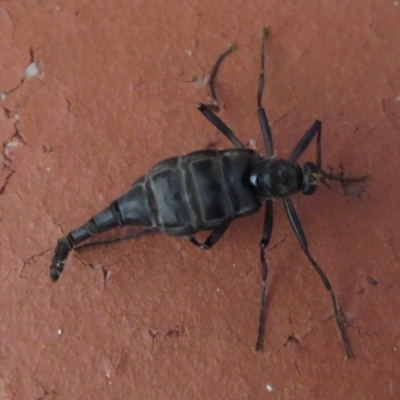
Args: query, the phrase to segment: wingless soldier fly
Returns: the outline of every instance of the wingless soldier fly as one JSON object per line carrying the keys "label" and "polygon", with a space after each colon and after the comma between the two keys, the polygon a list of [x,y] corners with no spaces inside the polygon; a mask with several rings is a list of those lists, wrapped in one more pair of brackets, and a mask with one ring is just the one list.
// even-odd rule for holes
{"label": "wingless soldier fly", "polygon": [[[316,191],[318,185],[328,180],[336,180],[345,185],[366,180],[366,176],[346,178],[341,174],[326,173],[321,166],[321,122],[316,120],[299,141],[287,159],[274,157],[272,137],[267,117],[261,102],[264,86],[264,51],[268,28],[262,30],[261,55],[261,64],[257,94],[257,111],[266,151],[266,156],[246,147],[214,112],[220,110],[213,82],[221,62],[235,48],[231,46],[219,56],[210,74],[209,85],[213,104],[198,104],[199,111],[235,146],[231,150],[202,150],[157,162],[148,173],[134,182],[127,192],[89,220],[58,240],[50,267],[51,281],[58,281],[68,255],[72,250],[93,245],[109,243],[136,237],[153,232],[162,232],[168,235],[184,237],[200,249],[209,250],[223,235],[234,219],[258,212],[264,200],[266,204],[264,224],[260,245],[261,275],[261,288],[258,333],[255,350],[261,350],[265,315],[266,282],[268,271],[265,251],[270,241],[273,224],[273,200],[282,199],[287,217],[303,251],[320,277],[331,298],[334,316],[347,358],[353,358],[344,328],[339,318],[336,299],[330,283],[325,274],[309,252],[307,241],[290,196],[299,192],[309,196]],[[142,227],[140,231],[107,241],[82,244],[86,240],[111,229],[130,225]],[[316,162],[306,162],[302,168],[297,162],[314,138],[316,139]],[[193,235],[201,231],[212,231],[204,243],[199,243]]]}

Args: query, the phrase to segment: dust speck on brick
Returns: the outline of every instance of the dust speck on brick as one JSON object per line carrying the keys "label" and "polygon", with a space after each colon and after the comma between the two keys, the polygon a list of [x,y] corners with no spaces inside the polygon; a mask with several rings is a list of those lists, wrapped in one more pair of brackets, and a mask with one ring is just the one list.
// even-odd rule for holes
{"label": "dust speck on brick", "polygon": [[24,80],[27,80],[31,78],[39,75],[40,71],[40,70],[36,62],[33,62],[25,69]]}

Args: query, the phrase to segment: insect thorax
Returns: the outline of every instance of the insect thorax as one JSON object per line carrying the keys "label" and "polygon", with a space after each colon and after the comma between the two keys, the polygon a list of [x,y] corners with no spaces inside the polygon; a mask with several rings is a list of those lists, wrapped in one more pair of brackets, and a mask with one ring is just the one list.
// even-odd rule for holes
{"label": "insect thorax", "polygon": [[281,198],[294,194],[301,190],[303,182],[303,173],[301,167],[297,164],[281,158],[268,157],[266,158],[261,158],[255,165],[250,175],[250,183],[257,196],[262,199]]}

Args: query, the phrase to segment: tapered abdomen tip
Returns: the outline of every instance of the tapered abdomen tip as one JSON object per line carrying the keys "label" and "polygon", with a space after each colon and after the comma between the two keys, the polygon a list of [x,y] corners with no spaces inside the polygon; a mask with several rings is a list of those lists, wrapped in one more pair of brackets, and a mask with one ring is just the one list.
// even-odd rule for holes
{"label": "tapered abdomen tip", "polygon": [[56,282],[59,278],[59,277],[62,272],[63,271],[65,262],[71,250],[71,249],[67,247],[64,243],[59,241],[57,244],[56,249],[55,247],[53,258],[50,267],[50,277],[53,282]]}
{"label": "tapered abdomen tip", "polygon": [[59,279],[60,273],[55,267],[51,266],[50,269],[50,278],[52,282],[56,282]]}

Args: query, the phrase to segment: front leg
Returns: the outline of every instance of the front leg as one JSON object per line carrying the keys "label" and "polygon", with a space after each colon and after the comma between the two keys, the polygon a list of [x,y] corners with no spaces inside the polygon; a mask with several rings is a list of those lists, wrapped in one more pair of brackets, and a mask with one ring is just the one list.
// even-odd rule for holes
{"label": "front leg", "polygon": [[321,152],[322,154],[321,141],[321,131],[322,125],[320,121],[316,120],[307,132],[305,133],[296,146],[289,158],[289,161],[295,163],[308,147],[315,136],[317,137],[316,142],[316,165],[318,168],[318,170],[321,170],[322,157]]}
{"label": "front leg", "polygon": [[320,121],[316,120],[310,128],[304,135],[296,146],[289,158],[289,161],[296,162],[299,158],[305,151],[308,147],[314,138],[316,136],[316,165],[318,169],[322,175],[321,180],[324,184],[326,180],[332,180],[340,182],[342,185],[346,185],[354,183],[361,183],[367,181],[368,177],[367,175],[358,176],[354,177],[345,177],[343,172],[339,174],[329,173],[325,172],[322,168],[322,157],[321,134],[321,130],[322,126]]}

